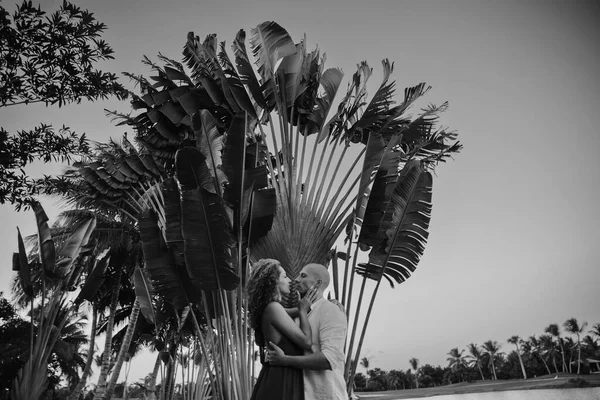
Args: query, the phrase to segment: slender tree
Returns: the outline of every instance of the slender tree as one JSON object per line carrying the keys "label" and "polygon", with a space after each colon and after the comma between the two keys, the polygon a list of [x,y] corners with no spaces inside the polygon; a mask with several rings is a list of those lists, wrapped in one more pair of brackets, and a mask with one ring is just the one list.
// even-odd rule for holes
{"label": "slender tree", "polygon": [[581,358],[581,335],[587,326],[587,322],[585,321],[582,323],[580,325],[576,318],[568,318],[563,325],[563,326],[568,333],[575,334],[577,337],[578,361],[577,362],[577,374],[580,374]]}
{"label": "slender tree", "polygon": [[546,361],[546,350],[545,350],[543,341],[539,339],[534,335],[533,335],[529,337],[529,342],[531,347],[534,354],[537,355],[544,365],[549,375],[550,373],[551,375],[551,371]]}
{"label": "slender tree", "polygon": [[482,380],[486,380],[485,379],[482,369],[483,354],[480,348],[477,344],[471,343],[466,347],[469,353],[466,357],[468,358],[468,362],[471,367],[475,365],[478,369],[481,376]]}
{"label": "slender tree", "polygon": [[366,357],[361,358],[360,365],[365,368],[366,372],[366,377],[365,386],[369,385],[368,384],[369,378],[368,370],[369,371],[370,362],[369,358],[365,356]]}
{"label": "slender tree", "polygon": [[560,349],[555,341],[554,341],[552,335],[544,334],[539,337],[542,347],[549,358],[552,362],[556,373],[558,374],[559,370],[557,364],[557,358],[559,357]]}
{"label": "slender tree", "polygon": [[520,337],[517,335],[515,335],[510,337],[507,341],[507,342],[515,345],[516,349],[516,353],[517,353],[523,376],[524,379],[527,379],[527,376],[524,364],[522,359],[521,352],[519,345],[522,341]]}
{"label": "slender tree", "polygon": [[466,362],[463,356],[464,350],[458,350],[458,348],[454,348],[446,355],[450,356],[447,359],[448,363],[448,367],[453,371],[459,373],[461,377],[461,382],[463,379],[463,370],[466,365]]}
{"label": "slender tree", "polygon": [[416,358],[412,358],[408,360],[411,367],[414,371],[414,377],[416,388],[419,388],[419,384],[418,380],[419,372],[418,374],[419,368],[419,360]]}
{"label": "slender tree", "polygon": [[591,334],[600,338],[600,323],[597,323],[593,325],[592,329],[590,329],[590,332]]}
{"label": "slender tree", "polygon": [[561,353],[562,365],[562,371],[565,372],[569,369],[567,369],[565,354],[563,341],[561,336],[560,331],[558,324],[550,324],[545,328],[544,332],[550,334],[554,338],[555,338],[560,348]]}
{"label": "slender tree", "polygon": [[495,361],[496,357],[500,354],[499,351],[501,347],[496,341],[489,340],[483,343],[483,348],[489,358],[489,364],[492,370],[493,378],[495,380],[497,380],[495,365]]}

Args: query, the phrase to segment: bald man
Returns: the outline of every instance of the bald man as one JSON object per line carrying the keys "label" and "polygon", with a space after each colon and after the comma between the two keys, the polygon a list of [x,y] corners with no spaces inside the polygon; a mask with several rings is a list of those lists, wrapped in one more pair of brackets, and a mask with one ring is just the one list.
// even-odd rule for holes
{"label": "bald man", "polygon": [[348,400],[344,376],[344,346],[347,330],[347,319],[342,310],[335,304],[325,299],[323,293],[330,283],[329,273],[323,265],[317,264],[307,264],[296,279],[298,283],[298,290],[302,296],[311,288],[319,284],[317,300],[312,305],[308,317],[312,333],[312,352],[299,356],[293,356],[285,355],[282,350],[270,342],[271,350],[267,350],[267,361],[272,364],[304,369],[304,384],[305,400]]}

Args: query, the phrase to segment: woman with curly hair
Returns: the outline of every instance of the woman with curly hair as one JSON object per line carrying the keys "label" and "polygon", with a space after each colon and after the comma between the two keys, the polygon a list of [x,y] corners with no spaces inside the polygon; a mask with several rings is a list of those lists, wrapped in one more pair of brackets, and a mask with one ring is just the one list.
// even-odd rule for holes
{"label": "woman with curly hair", "polygon": [[[253,265],[252,271],[247,284],[248,302],[251,326],[255,332],[255,340],[260,349],[262,367],[253,391],[251,400],[304,400],[304,392],[303,373],[301,369],[270,365],[264,361],[264,350],[267,343],[272,342],[282,349],[287,355],[301,355],[306,351],[311,351],[311,330],[307,316],[308,312],[317,292],[314,288],[299,301],[298,308],[290,309],[285,309],[281,303],[282,296],[287,296],[290,292],[290,280],[277,260],[269,259],[261,259]],[[294,322],[293,317],[298,317],[300,322],[299,326]]]}

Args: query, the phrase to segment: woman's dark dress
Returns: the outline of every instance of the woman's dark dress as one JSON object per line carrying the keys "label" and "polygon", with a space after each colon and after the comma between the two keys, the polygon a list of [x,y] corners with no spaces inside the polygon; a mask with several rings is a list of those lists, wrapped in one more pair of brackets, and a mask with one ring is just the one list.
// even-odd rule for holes
{"label": "woman's dark dress", "polygon": [[[303,373],[301,369],[279,366],[274,366],[264,361],[261,353],[261,359],[262,367],[252,393],[251,400],[304,400],[304,394]],[[277,344],[283,351],[286,355],[303,355],[302,350],[282,335],[281,340]]]}

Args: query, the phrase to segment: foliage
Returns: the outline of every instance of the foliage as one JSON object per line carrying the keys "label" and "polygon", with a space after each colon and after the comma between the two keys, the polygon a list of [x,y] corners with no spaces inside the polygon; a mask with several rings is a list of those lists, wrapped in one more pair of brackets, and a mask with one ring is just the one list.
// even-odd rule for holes
{"label": "foliage", "polygon": [[366,387],[367,380],[364,374],[360,373],[357,373],[355,376],[354,385],[355,383],[355,388],[358,390],[364,390]]}
{"label": "foliage", "polygon": [[[184,64],[159,56],[164,66],[143,60],[156,74],[149,80],[129,74],[142,91],[132,97],[132,114],[112,113],[118,122],[133,127],[137,146],[106,146],[105,150],[78,164],[70,174],[54,181],[56,190],[65,194],[79,207],[87,207],[137,222],[143,244],[145,268],[152,283],[154,300],[171,305],[179,318],[191,318],[207,366],[205,379],[213,385],[217,397],[245,398],[251,390],[249,331],[244,315],[245,305],[244,286],[250,262],[264,257],[277,258],[292,277],[308,262],[332,263],[335,293],[350,311],[353,276],[360,275],[365,280],[401,282],[411,276],[424,250],[431,209],[432,173],[434,166],[460,150],[455,133],[436,128],[438,114],[447,108],[430,105],[414,118],[406,113],[410,105],[429,90],[424,83],[405,90],[403,102],[394,106],[394,83],[389,81],[394,64],[383,60],[384,80],[370,102],[366,96],[366,84],[372,69],[361,62],[336,110],[332,105],[343,75],[337,68],[326,69],[318,51],[307,52],[304,42],[294,43],[286,31],[274,22],[264,22],[251,31],[250,46],[258,69],[256,74],[246,50],[246,33],[240,30],[233,43],[233,59],[213,34],[202,41],[191,32],[184,48]],[[337,254],[346,266],[336,266],[332,247],[347,227],[351,246],[371,250],[368,263],[357,265],[357,256]],[[362,328],[357,346],[354,339],[359,325],[357,313],[348,354],[356,352],[357,363],[366,330]],[[347,378],[351,381],[357,364],[347,361]],[[214,318],[213,329],[205,329],[201,319]],[[367,322],[374,301],[368,303]],[[356,310],[364,303],[361,293]],[[229,375],[241,381],[230,382]]]}
{"label": "foliage", "polygon": [[28,357],[29,340],[30,332],[30,324],[21,318],[20,318],[15,309],[6,298],[5,299],[0,292],[0,354],[3,354],[0,358],[0,393],[3,393],[9,389],[19,369],[21,369]]}
{"label": "foliage", "polygon": [[[100,61],[112,59],[113,50],[100,37],[106,26],[96,20],[93,14],[65,1],[57,11],[49,15],[39,7],[34,7],[31,1],[24,0],[12,16],[0,5],[0,107],[40,103],[61,107],[66,104],[86,99],[91,101],[115,95],[122,100],[128,93],[119,83],[114,74],[101,71],[94,67]],[[90,147],[84,134],[79,136],[64,125],[57,133],[52,126],[43,124],[31,130],[20,130],[13,134],[0,127],[0,204],[9,203],[19,208],[31,205],[33,198],[39,192],[39,183],[27,177],[22,169],[34,160],[51,161],[69,161],[73,155],[86,154]]]}
{"label": "foliage", "polygon": [[[29,348],[29,357],[13,382],[11,393],[13,400],[38,399],[46,389],[47,384],[46,369],[54,353],[69,353],[75,349],[65,340],[64,334],[72,334],[70,341],[76,343],[81,340],[80,326],[77,322],[69,327],[68,323],[76,308],[73,300],[67,299],[71,282],[77,282],[82,271],[81,265],[90,259],[91,248],[87,246],[91,234],[95,227],[95,219],[86,219],[76,226],[71,233],[59,240],[53,238],[47,222],[48,218],[39,202],[33,205],[38,227],[38,242],[36,258],[40,260],[40,274],[31,275],[31,264],[20,234],[18,235],[20,251],[13,256],[13,269],[19,272],[19,279],[25,295],[30,297],[31,308],[32,330],[35,324],[36,333]],[[34,302],[39,298],[39,307],[34,313]],[[58,366],[66,372],[65,368],[70,368],[70,364],[62,364]]]}
{"label": "foliage", "polygon": [[419,383],[419,387],[423,388],[440,386],[443,384],[445,372],[449,369],[438,366],[434,367],[429,364],[425,364],[420,368]]}

